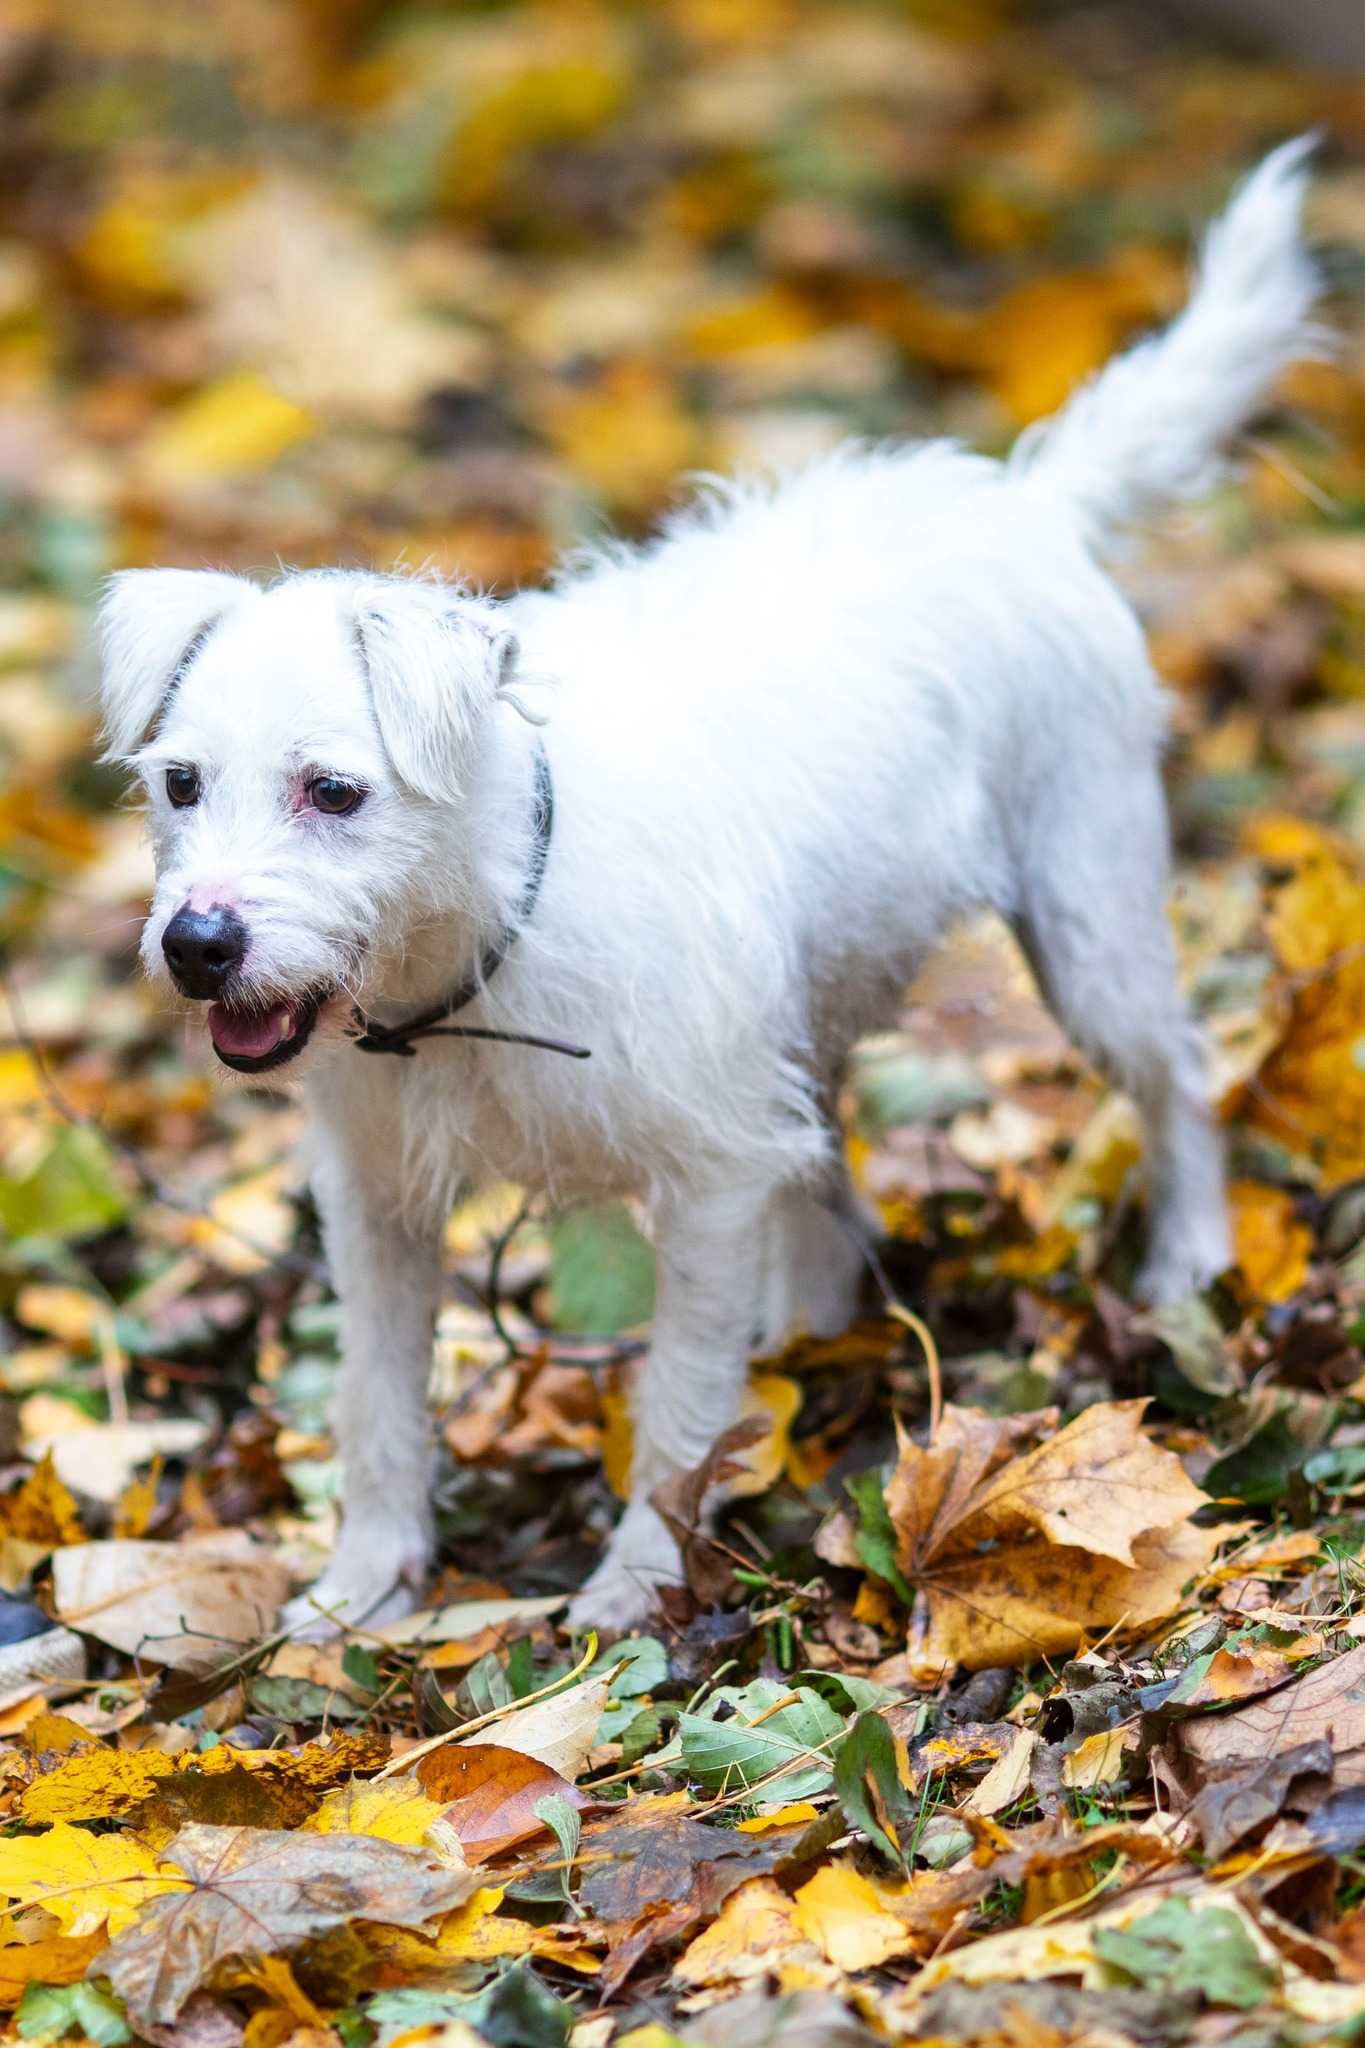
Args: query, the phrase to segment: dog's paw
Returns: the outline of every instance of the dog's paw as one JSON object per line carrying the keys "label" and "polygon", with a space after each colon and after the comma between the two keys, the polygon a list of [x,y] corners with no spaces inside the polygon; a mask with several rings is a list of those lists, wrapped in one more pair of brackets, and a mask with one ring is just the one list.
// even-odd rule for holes
{"label": "dog's paw", "polygon": [[568,1621],[573,1629],[623,1632],[646,1620],[653,1609],[660,1586],[680,1583],[682,1575],[681,1558],[677,1545],[658,1512],[644,1503],[629,1507],[609,1542],[604,1558],[569,1606]]}
{"label": "dog's paw", "polygon": [[286,1605],[281,1617],[281,1627],[288,1628],[295,1640],[322,1640],[352,1627],[374,1629],[406,1616],[417,1607],[430,1555],[426,1538],[375,1531],[353,1536],[344,1531],[336,1554],[318,1580]]}

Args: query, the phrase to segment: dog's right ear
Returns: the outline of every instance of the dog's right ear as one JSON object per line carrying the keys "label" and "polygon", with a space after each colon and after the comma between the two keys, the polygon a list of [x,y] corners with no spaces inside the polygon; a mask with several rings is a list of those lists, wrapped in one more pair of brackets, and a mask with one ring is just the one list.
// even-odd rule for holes
{"label": "dog's right ear", "polygon": [[452,802],[460,798],[473,754],[499,692],[512,676],[517,656],[516,638],[498,625],[496,608],[429,584],[377,578],[359,587],[353,624],[379,732],[396,771],[409,788],[435,802]]}
{"label": "dog's right ear", "polygon": [[122,571],[110,579],[99,608],[98,623],[102,652],[101,698],[108,755],[115,759],[132,753],[152,735],[180,680],[216,623],[256,591],[244,578],[223,572],[168,569]]}

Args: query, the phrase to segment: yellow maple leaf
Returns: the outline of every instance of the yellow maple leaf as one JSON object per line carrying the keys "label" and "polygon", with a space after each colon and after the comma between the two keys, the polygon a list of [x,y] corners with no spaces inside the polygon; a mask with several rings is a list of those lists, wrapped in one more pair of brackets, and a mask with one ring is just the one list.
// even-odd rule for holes
{"label": "yellow maple leaf", "polygon": [[740,1885],[726,1900],[717,1918],[693,1940],[675,1966],[674,1981],[689,1988],[742,1982],[768,1974],[775,1958],[813,1938],[798,1926],[793,1900],[769,1877],[759,1877]]}
{"label": "yellow maple leaf", "polygon": [[1256,1182],[1236,1181],[1228,1187],[1237,1261],[1249,1296],[1257,1302],[1272,1303],[1287,1299],[1302,1286],[1307,1276],[1313,1245],[1312,1229],[1296,1217],[1294,1199],[1287,1191]]}
{"label": "yellow maple leaf", "polygon": [[1277,993],[1283,1019],[1277,1038],[1252,1081],[1225,1105],[1228,1111],[1274,1134],[1296,1154],[1314,1160],[1329,1186],[1365,1170],[1365,884],[1350,849],[1330,835],[1295,819],[1263,819],[1249,836],[1253,851],[1272,866],[1291,870],[1274,887],[1266,925],[1282,974]]}
{"label": "yellow maple leaf", "polygon": [[891,1911],[877,1887],[848,1864],[824,1865],[796,1894],[792,1924],[798,1933],[812,1940],[835,1967],[849,1972],[874,1967],[895,1956],[910,1952],[913,1938],[904,1921]]}
{"label": "yellow maple leaf", "polygon": [[[443,1808],[429,1798],[411,1778],[397,1777],[376,1784],[352,1779],[329,1792],[315,1812],[302,1825],[303,1831],[371,1835],[378,1839],[414,1846],[421,1845],[429,1829],[440,1819]],[[461,1911],[468,1911],[472,1901]]]}
{"label": "yellow maple leaf", "polygon": [[135,1752],[119,1751],[100,1746],[76,1753],[29,1785],[19,1799],[19,1809],[25,1821],[40,1822],[104,1820],[129,1813],[153,1793],[159,1780],[177,1771],[176,1759],[150,1748]]}
{"label": "yellow maple leaf", "polygon": [[111,1935],[132,1924],[147,1901],[163,1894],[191,1888],[181,1873],[161,1869],[153,1852],[131,1837],[118,1834],[95,1835],[66,1821],[57,1821],[45,1834],[9,1840],[0,1859],[0,1893],[18,1907],[40,1905],[54,1917],[63,1933],[75,1939],[107,1928]]}
{"label": "yellow maple leaf", "polygon": [[57,1476],[52,1457],[49,1451],[20,1487],[0,1502],[0,1534],[51,1549],[86,1542],[74,1496]]}

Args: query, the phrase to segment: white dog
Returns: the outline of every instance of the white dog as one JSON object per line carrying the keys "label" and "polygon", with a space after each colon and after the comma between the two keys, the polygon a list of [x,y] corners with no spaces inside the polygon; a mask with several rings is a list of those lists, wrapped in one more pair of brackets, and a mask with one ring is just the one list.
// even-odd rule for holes
{"label": "white dog", "polygon": [[959,914],[988,905],[1011,921],[1060,1020],[1141,1107],[1149,1153],[1151,1226],[1142,1292],[1160,1301],[1197,1289],[1229,1263],[1220,1158],[1167,925],[1162,701],[1134,615],[1095,559],[1113,526],[1208,482],[1219,450],[1307,345],[1316,277],[1299,241],[1305,143],[1268,158],[1208,237],[1192,303],[1172,328],[1117,360],[1002,465],[948,444],[846,448],[775,487],[715,488],[645,549],[605,549],[545,591],[503,603],[429,582],[341,572],[289,575],[265,589],[232,575],[159,569],[116,576],[103,609],[107,735],[147,789],[159,879],[142,947],[148,970],[204,1004],[214,1051],[230,1069],[299,1080],[312,1117],[315,1183],[345,1322],[338,1432],[346,1472],[342,1537],[313,1599],[331,1613],[372,1623],[412,1607],[431,1559],[426,1399],[443,1221],[458,1189],[508,1178],[560,1200],[631,1190],[646,1199],[660,1260],[653,1343],[637,1389],[633,1498],[573,1617],[612,1626],[638,1621],[679,1560],[650,1491],[698,1458],[737,1414],[750,1346],[793,1326],[835,1330],[853,1311],[861,1259],[831,1111],[843,1060],[858,1035],[888,1026],[925,951]]}

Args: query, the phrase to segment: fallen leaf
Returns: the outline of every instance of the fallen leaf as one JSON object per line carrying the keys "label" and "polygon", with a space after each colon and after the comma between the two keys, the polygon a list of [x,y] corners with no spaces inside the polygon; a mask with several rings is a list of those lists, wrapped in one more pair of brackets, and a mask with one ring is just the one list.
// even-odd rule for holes
{"label": "fallen leaf", "polygon": [[1311,1228],[1297,1218],[1294,1199],[1288,1192],[1259,1182],[1233,1181],[1228,1190],[1236,1259],[1248,1295],[1253,1302],[1272,1303],[1284,1301],[1297,1292],[1307,1278],[1314,1239]]}
{"label": "fallen leaf", "polygon": [[23,1483],[0,1502],[0,1536],[40,1546],[47,1551],[63,1545],[87,1547],[75,1498],[57,1474],[51,1452],[46,1453]]}
{"label": "fallen leaf", "polygon": [[1334,1761],[1330,1742],[1321,1737],[1252,1760],[1214,1768],[1189,1809],[1189,1819],[1198,1829],[1206,1852],[1212,1860],[1219,1861],[1239,1843],[1282,1813],[1296,1783],[1330,1783]]}
{"label": "fallen leaf", "polygon": [[191,1995],[223,1960],[285,1951],[299,1942],[360,1919],[411,1927],[423,1925],[456,1906],[478,1888],[474,1875],[442,1865],[420,1850],[361,1836],[190,1826],[170,1845],[163,1858],[190,1881],[172,1896],[154,1901],[133,1928],[119,1935],[102,1958],[102,1970],[124,2001],[133,2023],[172,2024]]}
{"label": "fallen leaf", "polygon": [[813,1942],[836,1968],[849,1971],[871,1968],[910,1950],[914,1942],[902,1919],[887,1908],[874,1884],[845,1863],[825,1864],[796,1894],[792,1924],[797,1932]]}
{"label": "fallen leaf", "polygon": [[1028,1789],[1031,1763],[1039,1738],[1036,1730],[1021,1728],[1016,1730],[1010,1747],[994,1764],[962,1805],[965,1810],[991,1817],[1009,1807]]}
{"label": "fallen leaf", "polygon": [[687,1795],[633,1799],[619,1812],[585,1824],[580,1860],[579,1899],[599,1921],[630,1925],[652,1908],[684,1902],[697,1904],[697,1917],[716,1909],[740,1883],[771,1868],[784,1852],[782,1843],[708,1825],[690,1816]]}
{"label": "fallen leaf", "polygon": [[174,1758],[149,1749],[131,1753],[98,1746],[69,1757],[30,1784],[20,1796],[19,1811],[31,1824],[64,1820],[111,1819],[133,1812],[155,1791],[158,1780],[177,1771]]}
{"label": "fallen leaf", "polygon": [[184,1879],[178,1872],[166,1869],[151,1851],[131,1837],[113,1833],[96,1834],[60,1819],[45,1834],[11,1839],[0,1856],[0,1891],[16,1908],[39,1905],[52,1914],[66,1937],[82,1938],[107,1927],[113,1934],[137,1920],[146,1901],[184,1889]]}
{"label": "fallen leaf", "polygon": [[54,1605],[61,1621],[118,1649],[179,1670],[207,1671],[269,1632],[288,1591],[288,1573],[280,1558],[237,1531],[224,1531],[171,1545],[131,1539],[102,1540],[56,1551],[53,1558]]}
{"label": "fallen leaf", "polygon": [[463,1748],[486,1744],[516,1751],[537,1760],[572,1783],[583,1769],[605,1709],[610,1688],[609,1675],[588,1680],[507,1715],[488,1728],[464,1739]]}
{"label": "fallen leaf", "polygon": [[1337,1787],[1365,1785],[1365,1646],[1361,1645],[1265,1697],[1225,1714],[1199,1716],[1178,1724],[1174,1737],[1182,1754],[1203,1771],[1223,1765],[1262,1761],[1323,1738],[1331,1745],[1334,1761],[1334,1781]]}
{"label": "fallen leaf", "polygon": [[51,1936],[24,1943],[6,1942],[0,1945],[0,2008],[8,2009],[18,2004],[31,1985],[56,1986],[70,1985],[82,1979],[106,1945],[106,1937],[101,1931],[76,1938]]}
{"label": "fallen leaf", "polygon": [[689,1988],[737,1984],[766,1976],[779,1960],[785,1961],[812,1937],[797,1927],[794,1901],[769,1877],[759,1877],[740,1884],[729,1896],[716,1919],[691,1942],[673,1969],[673,1982]]}
{"label": "fallen leaf", "polygon": [[455,1603],[437,1610],[421,1610],[366,1634],[395,1646],[467,1640],[490,1628],[504,1629],[520,1621],[533,1621],[555,1614],[567,1604],[565,1595],[553,1595],[519,1599],[499,1598]]}
{"label": "fallen leaf", "polygon": [[551,1794],[563,1797],[573,1806],[583,1803],[571,1783],[536,1757],[493,1744],[447,1744],[422,1758],[415,1769],[424,1791],[438,1806],[466,1852],[474,1861],[484,1861],[517,1843],[549,1831],[536,1809],[538,1802]]}
{"label": "fallen leaf", "polygon": [[184,1457],[202,1445],[211,1434],[207,1425],[189,1420],[171,1418],[141,1422],[105,1423],[88,1428],[77,1427],[34,1442],[33,1449],[51,1455],[58,1478],[79,1493],[108,1504],[115,1502],[138,1468],[159,1457]]}
{"label": "fallen leaf", "polygon": [[407,1846],[420,1846],[441,1816],[443,1807],[403,1776],[371,1784],[354,1779],[329,1791],[315,1811],[302,1824],[301,1831],[326,1834],[362,1835]]}

